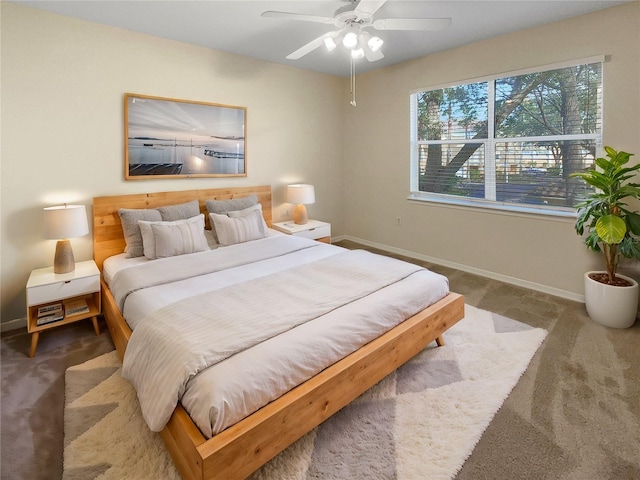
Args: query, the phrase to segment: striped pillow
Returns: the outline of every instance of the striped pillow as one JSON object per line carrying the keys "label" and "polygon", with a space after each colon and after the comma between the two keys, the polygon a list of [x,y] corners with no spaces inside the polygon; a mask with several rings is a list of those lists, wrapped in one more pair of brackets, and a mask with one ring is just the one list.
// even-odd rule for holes
{"label": "striped pillow", "polygon": [[217,233],[219,244],[225,246],[255,240],[266,237],[267,233],[264,227],[264,221],[260,210],[256,209],[248,212],[244,215],[236,217],[232,217],[225,215],[210,213],[211,222]]}
{"label": "striped pillow", "polygon": [[168,222],[158,221],[138,221],[140,228],[143,242],[144,256],[149,259],[163,258],[209,250],[207,240],[204,234],[204,214],[199,215],[188,219]]}

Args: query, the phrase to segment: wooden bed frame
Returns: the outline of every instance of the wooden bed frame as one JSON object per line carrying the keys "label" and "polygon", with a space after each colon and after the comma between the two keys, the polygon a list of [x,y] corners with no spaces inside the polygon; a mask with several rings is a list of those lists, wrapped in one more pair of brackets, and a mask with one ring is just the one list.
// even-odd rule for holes
{"label": "wooden bed frame", "polygon": [[[204,437],[181,405],[177,407],[161,435],[183,479],[240,479],[245,478],[283,450],[414,356],[435,339],[438,345],[443,345],[441,334],[464,317],[464,299],[460,294],[450,293],[447,297],[420,312],[243,420],[209,439]],[[125,242],[118,213],[118,208],[150,208],[187,202],[197,198],[200,202],[201,211],[206,214],[205,200],[238,198],[257,193],[267,225],[272,226],[271,186],[208,189],[101,197],[93,198],[94,258],[101,271],[105,258],[124,251]],[[113,296],[103,280],[103,311],[109,331],[121,359],[124,355],[131,331],[118,309]]]}

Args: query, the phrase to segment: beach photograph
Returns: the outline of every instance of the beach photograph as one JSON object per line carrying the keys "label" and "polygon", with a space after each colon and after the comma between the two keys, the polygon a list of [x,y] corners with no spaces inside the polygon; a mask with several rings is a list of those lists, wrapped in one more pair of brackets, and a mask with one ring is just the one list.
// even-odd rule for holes
{"label": "beach photograph", "polygon": [[246,108],[207,103],[179,100],[130,94],[126,94],[125,110],[126,122],[126,150],[125,173],[127,178],[139,178],[165,176],[246,176],[245,136],[246,116]]}

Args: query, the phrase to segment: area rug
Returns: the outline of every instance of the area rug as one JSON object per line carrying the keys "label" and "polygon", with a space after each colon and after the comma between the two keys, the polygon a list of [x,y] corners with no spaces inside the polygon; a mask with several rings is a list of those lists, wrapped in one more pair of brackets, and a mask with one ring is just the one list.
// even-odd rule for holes
{"label": "area rug", "polygon": [[[435,342],[410,361],[318,427],[303,437],[252,475],[252,480],[364,479],[373,480],[450,479],[458,472],[498,410],[523,373],[548,332],[499,315],[467,305],[465,318],[444,334],[446,346],[435,348]],[[66,373],[65,405],[64,480],[113,479],[180,479],[159,435],[149,431],[141,416],[133,387],[120,376],[120,363],[114,351],[68,369]]]}

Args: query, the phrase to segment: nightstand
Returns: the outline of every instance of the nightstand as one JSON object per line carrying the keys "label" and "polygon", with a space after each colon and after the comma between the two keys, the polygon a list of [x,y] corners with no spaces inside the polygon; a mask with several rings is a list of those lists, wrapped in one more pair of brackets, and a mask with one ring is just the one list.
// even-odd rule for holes
{"label": "nightstand", "polygon": [[86,319],[91,317],[96,335],[100,335],[100,331],[97,318],[101,310],[100,272],[94,261],[76,262],[74,272],[62,274],[55,274],[52,267],[33,270],[26,285],[27,309],[27,328],[32,337],[31,341],[30,358],[35,355],[40,332],[71,323]]}
{"label": "nightstand", "polygon": [[324,222],[310,219],[306,224],[302,225],[295,224],[292,220],[289,221],[273,223],[273,228],[284,233],[291,235],[303,237],[316,240],[325,243],[331,243],[331,224]]}

